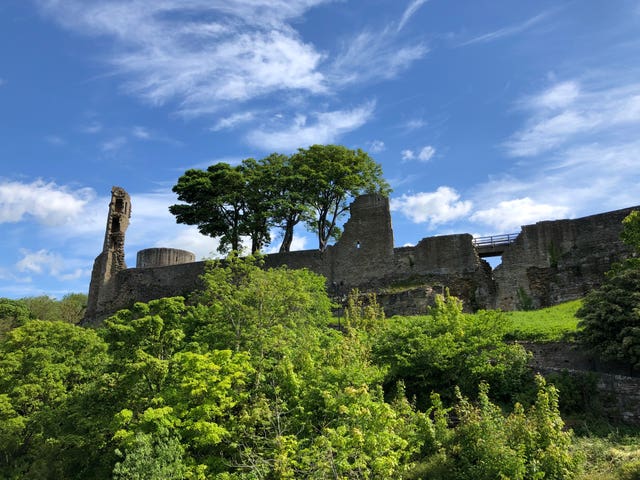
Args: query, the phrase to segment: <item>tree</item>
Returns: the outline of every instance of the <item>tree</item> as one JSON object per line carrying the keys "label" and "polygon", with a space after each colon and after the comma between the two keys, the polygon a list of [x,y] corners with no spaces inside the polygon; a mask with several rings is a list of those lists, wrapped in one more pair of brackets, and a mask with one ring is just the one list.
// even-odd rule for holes
{"label": "tree", "polygon": [[[589,293],[585,298],[582,306],[575,315],[579,318],[579,339],[588,349],[607,360],[620,360],[629,362],[632,368],[640,369],[640,263],[638,258],[630,258],[614,266],[607,276],[601,287]],[[623,220],[623,228],[621,239],[640,254],[640,212],[634,211]]]}
{"label": "tree", "polygon": [[259,250],[269,239],[268,227],[264,210],[247,181],[246,167],[242,165],[234,167],[225,163],[219,163],[208,167],[206,171],[195,169],[186,170],[172,190],[178,194],[178,200],[185,203],[170,206],[169,211],[176,216],[176,222],[191,225],[196,225],[202,234],[220,238],[218,251],[222,253],[232,250],[239,251],[241,247],[241,236],[249,236],[252,241],[252,253]]}
{"label": "tree", "polygon": [[[254,170],[263,192],[262,202],[268,202],[268,207],[270,211],[271,224],[283,230],[283,237],[279,252],[289,252],[292,243],[295,226],[306,218],[309,214],[308,197],[305,187],[305,178],[292,164],[290,157],[280,154],[274,153],[254,163]],[[253,190],[258,191],[258,187]]]}
{"label": "tree", "polygon": [[382,167],[361,150],[351,150],[339,145],[314,145],[306,149],[300,149],[291,159],[294,170],[305,179],[304,191],[307,202],[314,214],[313,218],[307,222],[311,229],[317,233],[320,251],[325,250],[331,238],[337,238],[340,232],[337,226],[337,222],[342,214],[348,209],[348,199],[366,193],[380,193],[385,195],[390,192],[390,187],[382,177]]}

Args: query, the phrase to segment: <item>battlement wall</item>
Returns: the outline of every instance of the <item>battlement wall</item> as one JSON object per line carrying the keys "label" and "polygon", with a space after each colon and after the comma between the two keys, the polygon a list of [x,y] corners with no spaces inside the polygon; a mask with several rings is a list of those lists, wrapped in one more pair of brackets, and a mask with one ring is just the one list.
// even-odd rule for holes
{"label": "battlement wall", "polygon": [[[344,298],[354,287],[363,292],[375,292],[388,315],[422,313],[438,294],[447,290],[462,299],[467,310],[487,308],[517,309],[526,298],[535,307],[545,306],[580,297],[601,283],[612,264],[631,254],[619,239],[622,220],[633,208],[571,220],[546,221],[524,227],[514,243],[503,253],[501,265],[492,271],[488,263],[480,258],[469,234],[448,235],[425,238],[412,247],[395,248],[388,198],[374,194],[358,197],[350,206],[350,216],[340,240],[323,252],[311,250],[265,255],[265,267],[305,268],[326,277],[329,293],[337,298]],[[123,255],[118,242],[110,242],[96,260],[89,298],[90,310],[84,323],[94,323],[122,308],[127,308],[137,301],[145,302],[162,297],[188,294],[201,287],[199,276],[204,272],[205,262],[189,262],[190,252],[173,249],[150,249],[142,252],[139,268],[130,269],[118,267],[120,263],[109,260],[116,254],[119,258]],[[118,212],[112,202],[110,216],[128,213],[130,208]],[[119,229],[119,233],[124,240],[124,229]],[[105,265],[113,266],[105,272]]]}

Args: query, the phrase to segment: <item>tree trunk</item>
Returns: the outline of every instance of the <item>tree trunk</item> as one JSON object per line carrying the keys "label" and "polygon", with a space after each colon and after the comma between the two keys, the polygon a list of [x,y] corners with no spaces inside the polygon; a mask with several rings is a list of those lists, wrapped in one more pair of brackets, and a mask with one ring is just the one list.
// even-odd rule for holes
{"label": "tree trunk", "polygon": [[283,239],[282,243],[279,250],[280,253],[289,252],[293,239],[294,228],[295,224],[291,221],[287,220],[285,227]]}

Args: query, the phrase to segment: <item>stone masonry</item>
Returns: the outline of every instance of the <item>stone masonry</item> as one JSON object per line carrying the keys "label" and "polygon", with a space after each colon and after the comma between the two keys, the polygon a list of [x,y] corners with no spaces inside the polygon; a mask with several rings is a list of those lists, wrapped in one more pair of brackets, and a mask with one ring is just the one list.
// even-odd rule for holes
{"label": "stone masonry", "polygon": [[[437,295],[447,290],[462,299],[467,310],[489,308],[516,309],[526,298],[534,306],[545,306],[580,297],[601,283],[611,264],[630,254],[619,239],[622,220],[633,208],[578,219],[542,222],[524,227],[515,242],[503,253],[501,265],[493,271],[487,262],[480,258],[469,234],[450,235],[425,238],[412,247],[395,248],[388,198],[374,194],[360,196],[350,205],[350,216],[340,240],[323,252],[311,250],[265,255],[266,267],[286,265],[291,268],[306,268],[326,277],[328,291],[335,299],[344,298],[354,287],[363,292],[375,292],[387,315],[423,313]],[[187,295],[200,287],[199,278],[204,271],[205,262],[195,262],[193,254],[178,249],[149,249],[139,252],[136,268],[127,268],[124,262],[124,236],[131,210],[129,197],[122,188],[113,187],[103,251],[95,260],[89,295],[89,304],[84,324],[96,324],[107,316],[138,301],[144,302],[168,296]]]}

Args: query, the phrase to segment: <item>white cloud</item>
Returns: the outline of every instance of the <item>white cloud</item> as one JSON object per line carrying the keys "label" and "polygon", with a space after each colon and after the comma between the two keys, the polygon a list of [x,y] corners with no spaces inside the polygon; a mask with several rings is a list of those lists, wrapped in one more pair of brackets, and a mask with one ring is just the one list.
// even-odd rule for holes
{"label": "white cloud", "polygon": [[70,223],[78,219],[87,204],[94,196],[93,190],[86,188],[73,191],[65,187],[59,186],[52,182],[47,183],[42,180],[37,180],[31,183],[24,183],[4,180],[0,182],[0,223],[24,221],[25,217],[31,217],[41,224],[49,226],[58,226]]}
{"label": "white cloud", "polygon": [[373,114],[375,102],[370,102],[351,110],[341,110],[314,114],[315,121],[309,122],[306,116],[298,115],[291,124],[281,129],[261,129],[251,132],[247,138],[250,143],[266,151],[293,151],[298,148],[302,148],[315,144],[324,144],[333,143],[342,135],[358,128],[367,122]]}
{"label": "white cloud", "polygon": [[418,155],[418,159],[422,162],[427,162],[433,157],[436,152],[435,148],[431,146],[426,146],[421,149],[421,150]]}
{"label": "white cloud", "polygon": [[417,160],[421,162],[427,162],[435,155],[436,149],[432,146],[428,145],[421,148],[417,155],[413,150],[409,149],[402,150],[401,153],[402,160],[405,161]]}
{"label": "white cloud", "polygon": [[530,103],[533,108],[547,108],[551,109],[562,108],[569,106],[577,99],[580,94],[580,84],[576,81],[566,81],[554,85],[545,91],[531,99]]}
{"label": "white cloud", "polygon": [[323,57],[313,46],[304,42],[289,23],[311,8],[329,0],[266,0],[244,1],[208,0],[142,0],[131,2],[108,0],[40,0],[41,7],[66,27],[87,35],[111,37],[115,42],[114,54],[108,61],[125,77],[127,90],[157,105],[175,100],[184,114],[199,114],[215,111],[228,102],[249,100],[269,93],[295,90],[314,94],[327,92],[326,78],[318,69]]}
{"label": "white cloud", "polygon": [[210,129],[213,131],[217,131],[234,128],[237,125],[251,121],[256,115],[252,112],[243,112],[234,114],[228,117],[222,118]]}
{"label": "white cloud", "polygon": [[378,153],[384,151],[386,147],[385,146],[384,142],[380,140],[375,140],[370,143],[369,151],[372,153]]}
{"label": "white cloud", "polygon": [[131,133],[134,137],[143,140],[148,140],[152,137],[151,133],[147,128],[139,126],[134,126],[131,132]]}
{"label": "white cloud", "polygon": [[428,123],[421,119],[413,119],[408,121],[403,125],[400,127],[404,130],[410,131],[419,129],[424,127]]}
{"label": "white cloud", "polygon": [[624,129],[629,129],[629,136],[640,129],[640,83],[586,88],[577,81],[559,82],[537,95],[526,99],[521,103],[529,116],[525,126],[514,134],[504,145],[510,155],[522,157],[533,156],[561,147],[565,147],[577,142],[593,142],[594,138],[624,134]]}
{"label": "white cloud", "polygon": [[460,196],[454,189],[445,186],[441,186],[434,192],[421,192],[410,195],[405,194],[399,197],[391,199],[391,211],[399,211],[409,218],[413,223],[429,223],[430,227],[434,227],[458,219],[467,215],[472,210],[472,202],[468,201],[461,201]]}
{"label": "white cloud", "polygon": [[569,209],[561,205],[554,205],[542,203],[538,203],[528,197],[499,202],[495,207],[476,211],[471,217],[472,221],[479,222],[489,226],[501,233],[509,233],[514,232],[524,225],[531,224],[543,220],[552,220],[566,218],[569,213]]}
{"label": "white cloud", "polygon": [[550,15],[553,11],[547,11],[530,18],[523,22],[499,29],[473,38],[459,45],[461,46],[465,46],[478,43],[486,43],[521,33],[531,28],[539,23]]}
{"label": "white cloud", "polygon": [[68,272],[66,263],[61,254],[53,253],[45,249],[41,249],[34,252],[27,249],[21,249],[20,252],[23,258],[17,262],[16,267],[19,272],[25,272],[40,275],[51,275],[63,281],[74,280],[79,278],[84,275],[88,275],[88,270],[84,270],[80,268],[76,268]]}
{"label": "white cloud", "polygon": [[394,78],[402,71],[407,69],[412,63],[424,57],[429,51],[428,47],[422,43],[406,46],[399,45],[396,38],[397,31],[388,28],[378,31],[363,31],[344,42],[342,50],[333,61],[330,68],[331,73],[330,78],[339,85],[358,83],[374,80],[384,80]]}
{"label": "white cloud", "polygon": [[407,150],[402,150],[401,155],[403,161],[409,161],[414,159],[415,157],[415,155],[413,151],[409,149],[405,149]]}

